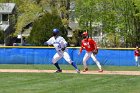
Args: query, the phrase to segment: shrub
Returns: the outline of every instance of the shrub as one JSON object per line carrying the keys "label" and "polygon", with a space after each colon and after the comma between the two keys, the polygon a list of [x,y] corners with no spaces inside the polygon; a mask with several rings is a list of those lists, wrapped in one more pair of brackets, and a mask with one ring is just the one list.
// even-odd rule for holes
{"label": "shrub", "polygon": [[61,19],[58,15],[53,15],[49,13],[47,13],[45,14],[40,18],[33,23],[33,29],[31,31],[30,35],[27,40],[28,43],[38,45],[43,45],[44,42],[49,39],[52,35],[52,31],[54,28],[58,28],[60,31],[60,35],[64,37],[65,39],[67,35],[66,30],[63,25]]}

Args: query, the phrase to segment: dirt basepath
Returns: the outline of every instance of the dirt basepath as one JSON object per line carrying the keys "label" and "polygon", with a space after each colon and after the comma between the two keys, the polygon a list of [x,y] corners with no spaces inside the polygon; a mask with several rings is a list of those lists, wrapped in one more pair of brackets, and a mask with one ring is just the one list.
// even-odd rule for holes
{"label": "dirt basepath", "polygon": [[[110,74],[114,75],[112,74],[117,75],[140,75],[140,71],[103,71],[105,72],[92,71],[82,72],[82,70],[80,74]],[[41,70],[27,69],[0,69],[0,73],[8,72],[9,73],[53,73],[56,71],[54,70]],[[76,71],[74,70],[63,70],[62,74],[63,73],[76,73]]]}

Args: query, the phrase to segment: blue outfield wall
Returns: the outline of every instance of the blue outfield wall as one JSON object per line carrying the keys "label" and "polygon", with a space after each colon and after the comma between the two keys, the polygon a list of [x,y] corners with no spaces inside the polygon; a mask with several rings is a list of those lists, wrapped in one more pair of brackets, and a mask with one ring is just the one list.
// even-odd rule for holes
{"label": "blue outfield wall", "polygon": [[[0,47],[0,64],[52,64],[52,62],[51,61],[53,56],[56,52],[54,48],[46,47]],[[99,52],[97,56],[96,54],[97,59],[99,60],[102,65],[120,66],[135,66],[134,53],[134,49],[99,49]],[[82,60],[85,53],[85,51],[84,49],[80,56],[79,54],[78,56],[79,48],[68,48],[68,52],[70,55],[73,61],[77,63],[78,65],[82,65]],[[87,62],[88,65],[92,65],[96,64],[92,61],[91,57]],[[57,62],[59,62],[61,64],[68,64],[63,58]]]}

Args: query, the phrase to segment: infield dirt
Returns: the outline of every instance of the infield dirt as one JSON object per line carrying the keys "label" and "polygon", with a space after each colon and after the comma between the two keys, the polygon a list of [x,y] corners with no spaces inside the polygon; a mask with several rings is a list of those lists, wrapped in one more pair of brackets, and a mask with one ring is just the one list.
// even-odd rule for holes
{"label": "infield dirt", "polygon": [[[103,74],[118,75],[140,75],[140,71],[106,71],[100,72],[96,71],[92,71],[82,72],[81,70],[80,74],[102,74],[103,76]],[[10,73],[53,73],[56,71],[54,70],[41,70],[27,69],[0,69],[0,73],[5,73],[3,72],[7,73],[5,72]],[[62,73],[76,73],[76,71],[74,70],[63,70]]]}

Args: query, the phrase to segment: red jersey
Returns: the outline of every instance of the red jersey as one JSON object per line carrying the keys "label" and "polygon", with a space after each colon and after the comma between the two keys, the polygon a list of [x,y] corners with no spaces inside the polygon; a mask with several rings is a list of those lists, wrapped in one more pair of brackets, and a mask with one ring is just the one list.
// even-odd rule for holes
{"label": "red jersey", "polygon": [[135,50],[134,52],[135,56],[140,56],[140,50]]}
{"label": "red jersey", "polygon": [[96,42],[91,38],[86,38],[82,40],[81,45],[80,52],[82,52],[82,50],[84,47],[86,51],[89,52],[93,51],[93,50],[97,49]]}

